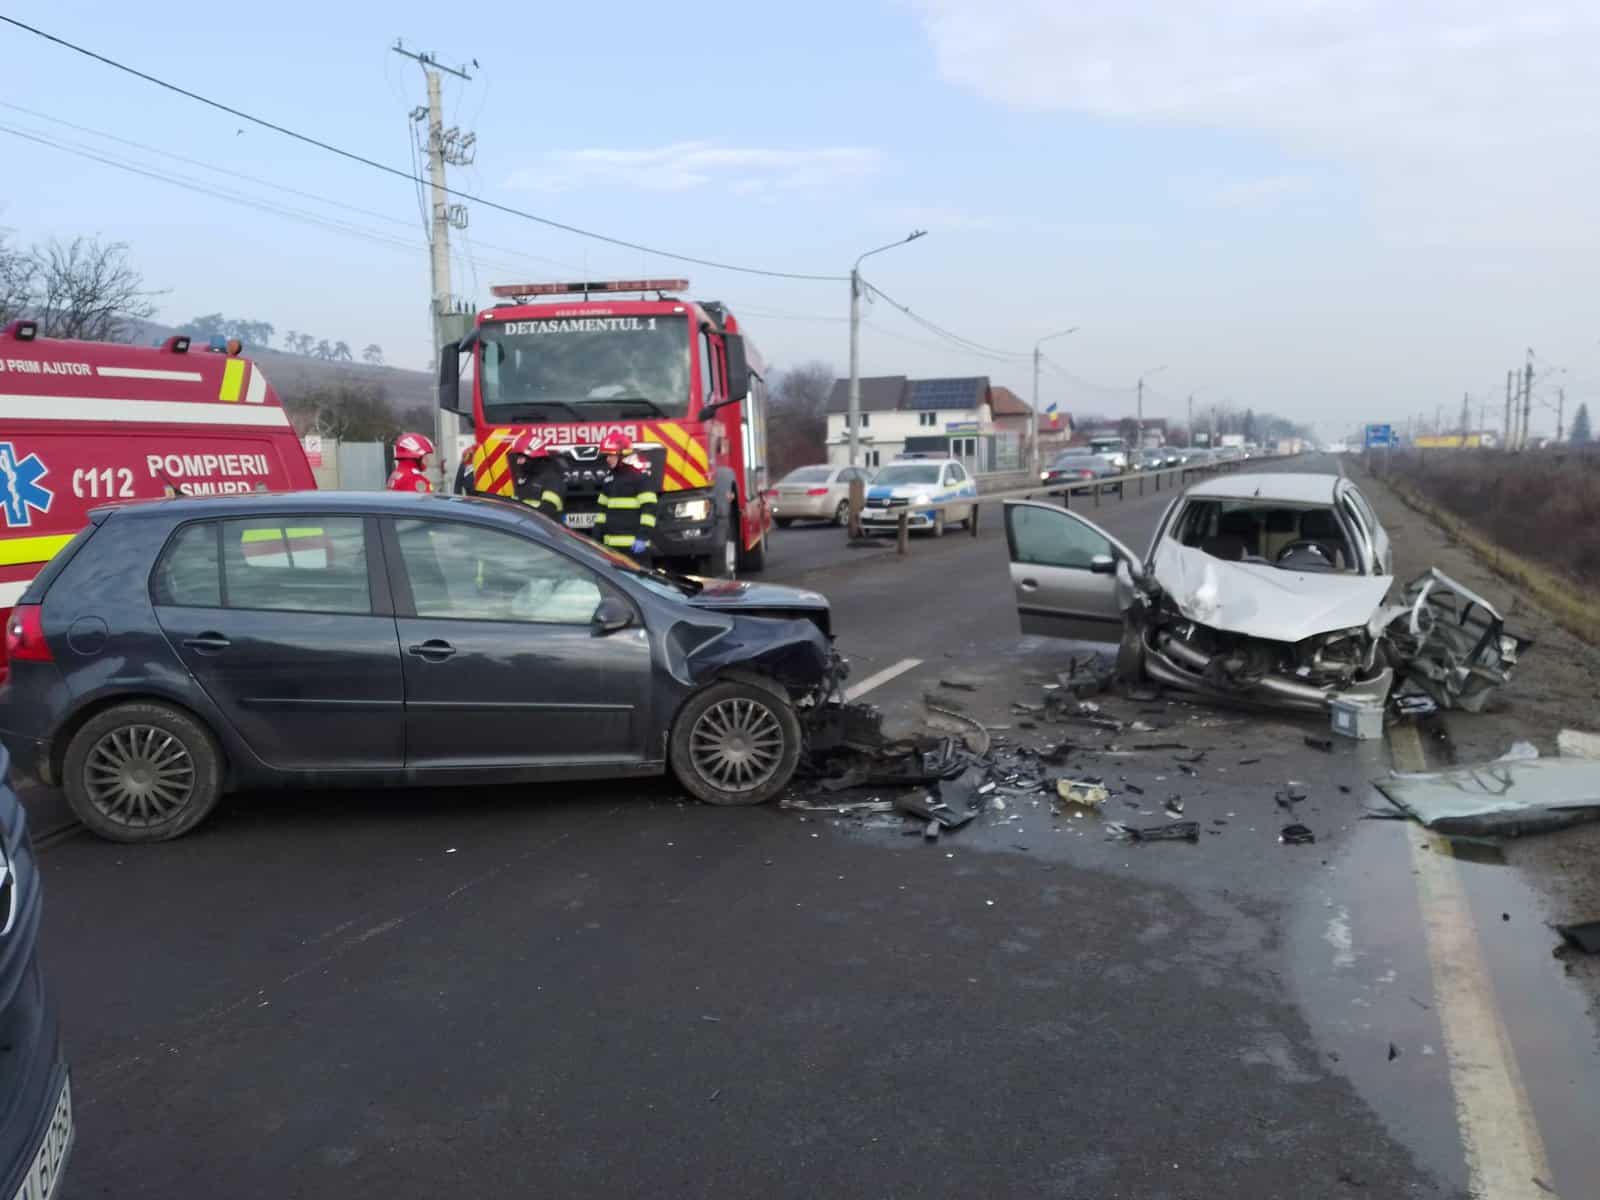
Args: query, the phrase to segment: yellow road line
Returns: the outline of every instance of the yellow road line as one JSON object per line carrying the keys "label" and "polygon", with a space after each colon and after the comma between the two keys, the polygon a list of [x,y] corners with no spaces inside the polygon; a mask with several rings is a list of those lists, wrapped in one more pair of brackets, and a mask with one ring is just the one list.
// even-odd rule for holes
{"label": "yellow road line", "polygon": [[[1467,1167],[1471,1195],[1486,1200],[1549,1200],[1553,1183],[1546,1154],[1499,1009],[1460,875],[1448,839],[1419,828],[1405,831],[1416,873],[1420,909]],[[1420,738],[1413,726],[1396,726],[1389,733],[1393,765],[1402,772],[1428,769]]]}

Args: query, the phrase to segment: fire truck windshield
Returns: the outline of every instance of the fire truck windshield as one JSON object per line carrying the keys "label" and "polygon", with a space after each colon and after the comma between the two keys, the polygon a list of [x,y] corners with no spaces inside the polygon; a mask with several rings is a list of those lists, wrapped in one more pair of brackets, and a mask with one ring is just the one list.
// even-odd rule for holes
{"label": "fire truck windshield", "polygon": [[684,316],[591,316],[508,321],[483,325],[478,332],[482,347],[481,390],[485,419],[494,422],[593,420],[686,416],[691,396],[688,328]]}

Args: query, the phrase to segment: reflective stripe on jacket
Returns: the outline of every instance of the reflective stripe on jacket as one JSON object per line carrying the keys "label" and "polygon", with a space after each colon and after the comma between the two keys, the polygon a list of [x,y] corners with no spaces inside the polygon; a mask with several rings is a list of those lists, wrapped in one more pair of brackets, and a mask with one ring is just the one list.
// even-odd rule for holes
{"label": "reflective stripe on jacket", "polygon": [[651,474],[624,462],[613,471],[597,498],[600,509],[596,519],[596,527],[605,545],[619,549],[630,548],[636,539],[650,540],[656,525],[657,496]]}

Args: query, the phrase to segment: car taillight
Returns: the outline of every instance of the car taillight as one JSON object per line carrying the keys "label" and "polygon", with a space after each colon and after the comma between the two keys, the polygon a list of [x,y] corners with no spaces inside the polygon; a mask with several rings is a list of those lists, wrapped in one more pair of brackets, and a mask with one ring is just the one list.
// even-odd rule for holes
{"label": "car taillight", "polygon": [[39,605],[18,605],[12,612],[6,623],[5,648],[9,661],[51,662],[53,658],[43,631],[41,611]]}
{"label": "car taillight", "polygon": [[824,487],[814,487],[807,489],[806,495],[811,496],[825,496],[828,492],[828,488]]}
{"label": "car taillight", "polygon": [[1093,471],[1085,469],[1079,471],[1079,477],[1085,479],[1092,479],[1095,477]]}

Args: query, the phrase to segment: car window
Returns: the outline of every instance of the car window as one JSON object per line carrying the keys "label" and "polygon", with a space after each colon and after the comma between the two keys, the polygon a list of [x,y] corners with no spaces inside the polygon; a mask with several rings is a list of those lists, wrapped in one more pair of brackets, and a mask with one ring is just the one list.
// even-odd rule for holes
{"label": "car window", "polygon": [[951,480],[957,484],[965,482],[968,477],[966,472],[960,464],[951,464]]}
{"label": "car window", "polygon": [[1094,557],[1111,555],[1112,549],[1110,542],[1083,523],[1060,510],[1020,505],[1009,511],[1010,526],[1015,546],[1015,561],[1026,564],[1073,568],[1088,570]]}
{"label": "car window", "polygon": [[220,559],[218,549],[218,527],[214,522],[182,527],[169,543],[156,567],[153,578],[154,601],[158,606],[222,607]]}
{"label": "car window", "polygon": [[830,478],[833,468],[821,466],[799,468],[791,472],[781,481],[787,483],[813,483],[826,482]]}
{"label": "car window", "polygon": [[940,468],[933,464],[906,464],[896,463],[885,467],[877,474],[876,481],[879,485],[888,486],[919,484],[936,484],[940,477]]}
{"label": "car window", "polygon": [[588,625],[603,595],[599,578],[586,567],[553,550],[516,535],[472,525],[444,521],[404,520],[394,523],[402,559],[411,586],[416,615],[424,618]]}
{"label": "car window", "polygon": [[308,514],[295,516],[225,521],[221,523],[222,571],[222,603],[229,608],[334,613],[369,613],[371,608],[364,519],[357,517],[336,517]]}

